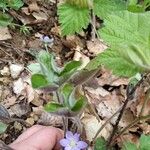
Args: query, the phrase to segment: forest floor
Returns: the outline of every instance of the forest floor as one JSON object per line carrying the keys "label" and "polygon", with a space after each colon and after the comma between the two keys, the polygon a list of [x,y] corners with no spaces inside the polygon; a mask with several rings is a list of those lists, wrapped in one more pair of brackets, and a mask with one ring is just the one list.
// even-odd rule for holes
{"label": "forest floor", "polygon": [[[35,62],[35,58],[31,54],[39,51],[44,47],[40,39],[41,37],[46,35],[54,39],[52,45],[48,47],[49,51],[55,53],[59,65],[62,66],[66,62],[73,60],[82,60],[84,66],[93,58],[98,54],[105,50],[107,47],[104,43],[97,39],[93,41],[90,34],[90,27],[85,31],[77,35],[62,37],[59,24],[58,23],[56,3],[52,0],[48,2],[26,0],[24,6],[18,11],[12,11],[8,12],[15,18],[16,23],[25,24],[32,28],[29,35],[23,35],[18,28],[13,29],[5,27],[5,28],[0,27],[0,102],[9,112],[13,118],[20,118],[29,124],[16,121],[9,123],[9,125],[6,132],[0,135],[1,140],[8,144],[15,140],[20,134],[28,128],[36,124],[48,125],[62,128],[62,122],[61,117],[57,117],[43,111],[43,105],[52,100],[52,94],[45,94],[38,90],[33,89],[30,82],[31,74],[26,67],[33,62]],[[116,76],[112,75],[111,71],[102,68],[99,72],[89,83],[85,85],[85,93],[90,107],[87,107],[84,112],[81,119],[83,125],[84,133],[87,141],[91,141],[101,126],[109,118],[122,106],[126,98],[126,90],[129,80],[125,78],[120,78]],[[139,87],[132,100],[125,111],[122,119],[119,125],[119,129],[122,129],[132,122],[139,114],[143,103],[144,91],[143,87]],[[126,133],[120,136],[117,140],[118,146],[121,146],[123,141],[130,141],[137,143],[142,132],[146,134],[150,132],[150,124],[141,122],[126,131]],[[110,135],[117,117],[117,114],[104,128],[99,135],[107,139]],[[149,105],[147,105],[144,114],[149,114]]]}

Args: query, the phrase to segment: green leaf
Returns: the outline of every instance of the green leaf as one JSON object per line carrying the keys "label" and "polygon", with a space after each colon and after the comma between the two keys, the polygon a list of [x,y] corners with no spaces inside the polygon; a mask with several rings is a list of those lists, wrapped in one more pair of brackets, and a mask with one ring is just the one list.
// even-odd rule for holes
{"label": "green leaf", "polygon": [[136,5],[138,2],[138,0],[128,0],[128,5]]}
{"label": "green leaf", "polygon": [[6,27],[6,26],[10,25],[13,20],[13,18],[6,14],[4,14],[0,12],[0,26]]}
{"label": "green leaf", "polygon": [[18,10],[24,5],[23,1],[21,0],[7,0],[8,6],[13,9]]}
{"label": "green leaf", "polygon": [[146,46],[140,43],[134,43],[130,44],[122,44],[113,48],[117,51],[118,51],[119,55],[124,59],[131,64],[135,65],[137,67],[143,72],[149,72],[150,70],[150,51],[149,47]]}
{"label": "green leaf", "polygon": [[7,10],[7,5],[6,0],[1,0],[0,3],[0,9],[4,10],[3,11]]}
{"label": "green leaf", "polygon": [[8,125],[4,124],[5,123],[0,122],[0,134],[4,133],[6,130]]}
{"label": "green leaf", "polygon": [[128,43],[135,42],[140,43],[138,42],[148,45],[150,45],[150,19],[149,21],[150,16],[150,12],[140,13],[134,13],[126,11],[122,11],[120,12],[114,13],[105,18],[104,25],[105,27],[98,31],[103,40],[112,46],[113,45],[119,44],[122,43]]}
{"label": "green leaf", "polygon": [[58,8],[59,22],[61,25],[62,35],[68,35],[75,34],[76,31],[78,33],[83,30],[81,29],[86,29],[90,21],[90,16],[89,14],[90,12],[88,8],[80,8],[76,6],[70,5],[66,3],[63,4],[61,4]]}
{"label": "green leaf", "polygon": [[52,54],[49,53],[45,51],[40,51],[37,57],[38,62],[40,63],[42,74],[45,75],[50,83],[53,83],[56,79],[57,78],[52,67],[51,61],[52,57]]}
{"label": "green leaf", "polygon": [[80,111],[85,107],[86,103],[86,98],[84,96],[80,96],[79,100],[76,100],[75,104],[74,105],[71,109],[73,112],[79,112]]}
{"label": "green leaf", "polygon": [[125,10],[127,9],[126,5],[127,5],[125,1],[121,0],[94,0],[94,13],[99,17],[102,19],[106,17],[111,13],[115,11],[120,11]]}
{"label": "green leaf", "polygon": [[79,67],[81,66],[81,62],[79,61],[72,61],[68,63],[67,63],[62,71],[59,75],[60,76],[62,76],[67,75],[65,74],[72,72],[73,74],[75,70],[76,71],[78,68]]}
{"label": "green leaf", "polygon": [[150,146],[150,136],[142,135],[141,134],[140,141],[140,150],[149,150]]}
{"label": "green leaf", "polygon": [[46,104],[44,108],[47,112],[56,112],[61,109],[65,107],[61,104],[52,102],[47,104]]}
{"label": "green leaf", "polygon": [[143,71],[141,70],[140,69],[140,68],[129,62],[120,56],[118,52],[115,50],[107,49],[109,50],[107,50],[103,53],[99,54],[96,59],[97,60],[98,60],[97,64],[102,64],[107,67],[107,68],[112,69],[113,73],[119,76],[129,77],[133,76],[137,73]]}
{"label": "green leaf", "polygon": [[71,84],[67,84],[67,83],[62,87],[61,91],[64,99],[64,102],[65,106],[69,107],[69,102],[68,101],[69,97],[72,92],[74,88]]}
{"label": "green leaf", "polygon": [[96,141],[94,148],[94,150],[106,150],[106,142],[104,138],[98,138]]}
{"label": "green leaf", "polygon": [[129,5],[128,7],[128,11],[136,13],[137,12],[145,12],[145,8],[141,5]]}
{"label": "green leaf", "polygon": [[27,66],[27,68],[33,73],[31,74],[41,73],[41,68],[39,63],[33,63]]}
{"label": "green leaf", "polygon": [[48,80],[47,82],[46,76],[45,76],[41,74],[36,74],[32,75],[31,79],[32,87],[35,88],[40,88],[48,85]]}
{"label": "green leaf", "polygon": [[129,142],[125,142],[122,148],[122,150],[138,150],[135,144]]}

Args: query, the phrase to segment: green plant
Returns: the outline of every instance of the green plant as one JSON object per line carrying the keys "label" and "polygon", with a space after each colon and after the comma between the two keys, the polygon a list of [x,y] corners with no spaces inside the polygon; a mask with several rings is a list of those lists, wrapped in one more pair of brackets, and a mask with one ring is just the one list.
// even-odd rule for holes
{"label": "green plant", "polygon": [[20,28],[20,32],[26,35],[30,33],[30,27],[24,26],[26,25],[21,25],[13,23],[13,18],[9,15],[8,15],[7,11],[9,11],[9,9],[18,10],[24,5],[23,1],[21,0],[1,0],[0,3],[0,10],[3,10],[1,11],[0,12],[0,26],[4,27],[6,26],[15,27],[15,26]]}
{"label": "green plant", "polygon": [[140,139],[139,140],[139,145],[134,144],[130,142],[128,142],[124,143],[122,150],[140,150],[138,149],[143,150],[149,150],[150,144],[150,136],[146,135],[141,135]]}
{"label": "green plant", "polygon": [[29,70],[31,70],[33,73],[31,80],[33,88],[39,88],[47,92],[57,92],[58,96],[57,99],[57,103],[56,100],[55,100],[45,106],[45,110],[52,113],[59,114],[57,115],[72,116],[77,115],[84,107],[86,103],[85,97],[80,93],[78,87],[74,87],[74,85],[69,83],[68,82],[68,81],[73,75],[77,70],[81,63],[80,61],[72,61],[68,63],[62,68],[58,67],[56,63],[55,62],[54,55],[49,53],[45,51],[41,51],[37,56],[37,59],[38,63],[32,64],[28,66]]}
{"label": "green plant", "polygon": [[121,76],[130,77],[131,77],[137,74],[137,73],[141,73],[150,72],[150,58],[149,60],[150,52],[150,44],[149,40],[150,28],[149,30],[150,22],[146,20],[150,17],[150,12],[140,13],[134,13],[126,11],[122,11],[120,12],[114,13],[110,15],[105,19],[104,24],[106,26],[99,30],[99,33],[104,40],[108,43],[110,47],[107,50],[100,54],[88,64],[86,68],[93,69],[91,68],[95,69],[99,66],[103,64],[104,65],[108,68],[113,70],[114,74]]}
{"label": "green plant", "polygon": [[121,0],[75,0],[66,0],[65,3],[59,5],[58,8],[59,24],[60,22],[62,33],[62,35],[68,35],[78,33],[82,31],[82,29],[86,29],[90,22],[94,27],[94,22],[92,22],[92,18],[96,16],[100,18],[101,19],[103,19],[108,18],[106,17],[114,12],[117,12],[125,10],[127,10],[131,12],[145,12],[146,9],[150,6],[150,2],[149,0],[145,0],[139,3],[138,2],[137,0],[127,0],[129,1]]}
{"label": "green plant", "polygon": [[66,2],[60,5],[59,5],[58,9],[59,21],[61,25],[62,33],[62,35],[67,35],[77,33],[75,32],[79,33],[83,28],[86,29],[89,24],[91,20],[91,11],[93,11],[94,15],[96,15],[102,19],[106,17],[109,13],[113,11],[126,10],[126,3],[122,0],[75,0],[66,0]]}

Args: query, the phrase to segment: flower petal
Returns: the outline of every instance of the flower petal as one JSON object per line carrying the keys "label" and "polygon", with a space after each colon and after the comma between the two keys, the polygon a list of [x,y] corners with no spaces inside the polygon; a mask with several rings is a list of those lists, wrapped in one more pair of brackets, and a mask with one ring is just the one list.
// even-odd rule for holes
{"label": "flower petal", "polygon": [[60,145],[64,147],[68,146],[69,144],[69,140],[65,139],[61,139],[60,141]]}
{"label": "flower petal", "polygon": [[64,150],[71,150],[73,149],[69,146],[67,146],[67,148],[66,146]]}
{"label": "flower petal", "polygon": [[67,131],[66,134],[66,139],[70,139],[69,140],[73,138],[73,133],[71,131]]}
{"label": "flower petal", "polygon": [[81,149],[83,149],[87,147],[89,145],[87,143],[83,141],[79,141],[78,143],[77,141],[77,147]]}
{"label": "flower petal", "polygon": [[74,141],[78,142],[79,140],[80,134],[76,133],[73,135],[73,137]]}
{"label": "flower petal", "polygon": [[74,148],[71,149],[73,150],[82,150],[80,148],[76,147]]}

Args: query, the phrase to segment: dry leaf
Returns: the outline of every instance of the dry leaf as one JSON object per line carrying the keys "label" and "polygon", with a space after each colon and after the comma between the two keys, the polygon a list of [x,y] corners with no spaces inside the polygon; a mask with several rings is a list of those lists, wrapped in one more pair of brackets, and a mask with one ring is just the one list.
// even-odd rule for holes
{"label": "dry leaf", "polygon": [[18,77],[23,70],[24,70],[24,66],[20,64],[10,64],[9,68],[10,68],[11,77],[14,79],[18,78]]}
{"label": "dry leaf", "polygon": [[18,95],[21,94],[22,91],[24,90],[25,86],[23,81],[20,77],[18,80],[13,82],[13,89],[14,93]]}
{"label": "dry leaf", "polygon": [[12,37],[10,33],[9,32],[8,28],[6,27],[0,27],[0,41],[11,39],[12,39]]}
{"label": "dry leaf", "polygon": [[[92,140],[97,132],[100,128],[105,122],[106,121],[101,120],[101,122],[98,121],[95,116],[86,114],[81,121],[82,121],[86,134],[87,140],[92,141]],[[112,126],[108,123],[98,136],[99,137],[101,136],[105,138],[106,139],[108,138],[112,130]]]}
{"label": "dry leaf", "polygon": [[95,39],[95,41],[87,41],[87,47],[90,53],[94,55],[95,56],[99,54],[100,53],[102,53],[106,48],[107,50],[107,48],[106,44],[105,46],[103,42],[98,39]]}

